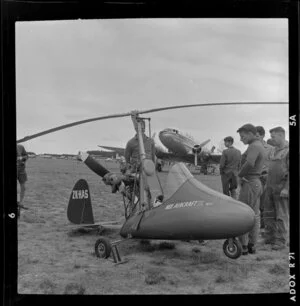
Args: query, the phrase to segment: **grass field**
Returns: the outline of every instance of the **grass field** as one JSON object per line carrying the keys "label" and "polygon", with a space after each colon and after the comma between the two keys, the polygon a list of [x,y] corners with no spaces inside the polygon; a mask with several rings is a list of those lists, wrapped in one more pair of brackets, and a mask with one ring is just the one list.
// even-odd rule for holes
{"label": "grass field", "polygon": [[[120,194],[112,194],[110,187],[104,185],[100,178],[80,162],[74,160],[44,159],[38,157],[27,161],[28,181],[24,205],[31,209],[22,212],[18,224],[18,293],[23,294],[171,294],[213,294],[246,293],[263,293],[288,292],[289,271],[288,266],[288,249],[281,251],[272,251],[270,247],[260,242],[256,255],[241,256],[238,260],[229,259],[223,252],[222,247],[224,241],[210,241],[205,245],[201,245],[196,241],[187,242],[179,241],[172,242],[162,241],[138,241],[130,240],[120,245],[119,250],[126,263],[115,265],[111,259],[100,259],[95,256],[94,245],[99,235],[96,231],[87,233],[75,231],[70,225],[66,217],[67,206],[71,191],[76,181],[82,177],[88,181],[92,198],[95,221],[103,221],[118,220],[123,217],[123,202]],[[201,181],[213,189],[221,191],[220,176],[194,175]],[[117,230],[105,230],[104,235],[112,239],[120,238]],[[118,173],[118,166],[113,162],[102,162],[104,166]],[[167,171],[159,174],[163,185],[166,179]]]}

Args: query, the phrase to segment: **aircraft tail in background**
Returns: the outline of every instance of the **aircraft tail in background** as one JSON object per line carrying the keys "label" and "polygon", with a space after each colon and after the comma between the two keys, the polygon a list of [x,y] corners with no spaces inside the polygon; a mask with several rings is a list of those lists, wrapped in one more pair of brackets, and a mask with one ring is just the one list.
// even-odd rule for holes
{"label": "aircraft tail in background", "polygon": [[71,223],[80,225],[89,224],[94,224],[94,219],[91,201],[90,193],[87,181],[83,179],[79,179],[75,184],[71,193],[67,210],[67,215],[68,219]]}

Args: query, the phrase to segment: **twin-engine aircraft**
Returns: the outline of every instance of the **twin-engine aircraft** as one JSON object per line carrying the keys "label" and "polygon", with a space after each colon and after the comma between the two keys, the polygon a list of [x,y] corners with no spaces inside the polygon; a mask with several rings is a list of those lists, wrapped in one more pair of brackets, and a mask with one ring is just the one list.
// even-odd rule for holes
{"label": "twin-engine aircraft", "polygon": [[[167,128],[159,132],[159,139],[166,149],[162,148],[161,146],[155,145],[156,151],[156,157],[164,161],[173,162],[182,162],[197,165],[219,164],[221,157],[222,154],[213,152],[204,147],[210,141],[209,139],[201,143],[197,143],[193,138],[181,132],[177,129]],[[98,145],[98,147],[113,151],[121,155],[125,155],[125,148]]]}
{"label": "twin-engine aircraft", "polygon": [[204,164],[219,163],[221,158],[221,153],[215,153],[205,148],[205,145],[211,140],[209,139],[201,143],[197,143],[192,137],[185,135],[178,130],[170,128],[167,128],[159,132],[159,138],[162,143],[168,150],[167,152],[161,150],[157,150],[156,154],[157,158],[168,161],[183,162],[188,163],[196,165],[195,166]]}

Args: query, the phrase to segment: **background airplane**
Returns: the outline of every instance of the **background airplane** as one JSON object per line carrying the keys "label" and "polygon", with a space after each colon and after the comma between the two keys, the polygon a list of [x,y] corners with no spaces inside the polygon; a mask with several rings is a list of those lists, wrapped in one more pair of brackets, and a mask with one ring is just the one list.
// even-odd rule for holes
{"label": "background airplane", "polygon": [[221,158],[221,153],[214,153],[214,146],[210,151],[204,146],[210,141],[209,139],[201,143],[197,143],[191,136],[185,135],[177,129],[167,128],[159,132],[159,138],[161,142],[168,150],[168,153],[161,150],[156,150],[156,156],[161,159],[171,161],[182,162],[194,164],[196,166],[200,164],[206,164],[219,163]]}
{"label": "background airplane", "polygon": [[[221,153],[214,153],[214,146],[210,151],[204,146],[210,141],[209,139],[201,143],[197,143],[191,136],[185,135],[177,129],[167,128],[159,132],[159,138],[164,147],[155,144],[156,152],[156,157],[164,161],[175,162],[182,162],[196,165],[200,165],[219,164],[221,157]],[[125,156],[125,148],[98,145],[98,147],[114,151],[120,155]],[[154,138],[154,135],[151,137]]]}

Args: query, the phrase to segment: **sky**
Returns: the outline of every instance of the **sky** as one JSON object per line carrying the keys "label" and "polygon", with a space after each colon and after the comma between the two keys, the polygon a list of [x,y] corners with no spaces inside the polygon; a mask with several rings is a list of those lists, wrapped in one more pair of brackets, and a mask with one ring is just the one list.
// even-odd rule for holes
{"label": "sky", "polygon": [[[16,73],[17,139],[61,125],[90,118],[168,106],[220,102],[288,102],[288,19],[184,19],[180,18],[164,19],[142,19],[114,19],[20,22],[16,23]],[[216,106],[189,108],[158,112],[144,116],[151,117],[151,131],[156,133],[155,139],[159,143],[157,136],[160,130],[170,127],[176,128],[200,142],[211,139],[207,147],[218,146],[226,136],[233,136],[235,146],[244,152],[247,147],[240,141],[237,129],[246,123],[263,126],[267,132],[265,139],[269,138],[269,130],[276,126],[284,127],[288,136],[288,105],[233,106]],[[130,117],[92,122],[42,136],[23,143],[26,150],[37,154],[46,153],[61,153],[76,154],[80,151],[97,150],[99,145],[124,147],[129,139],[135,134]]]}

